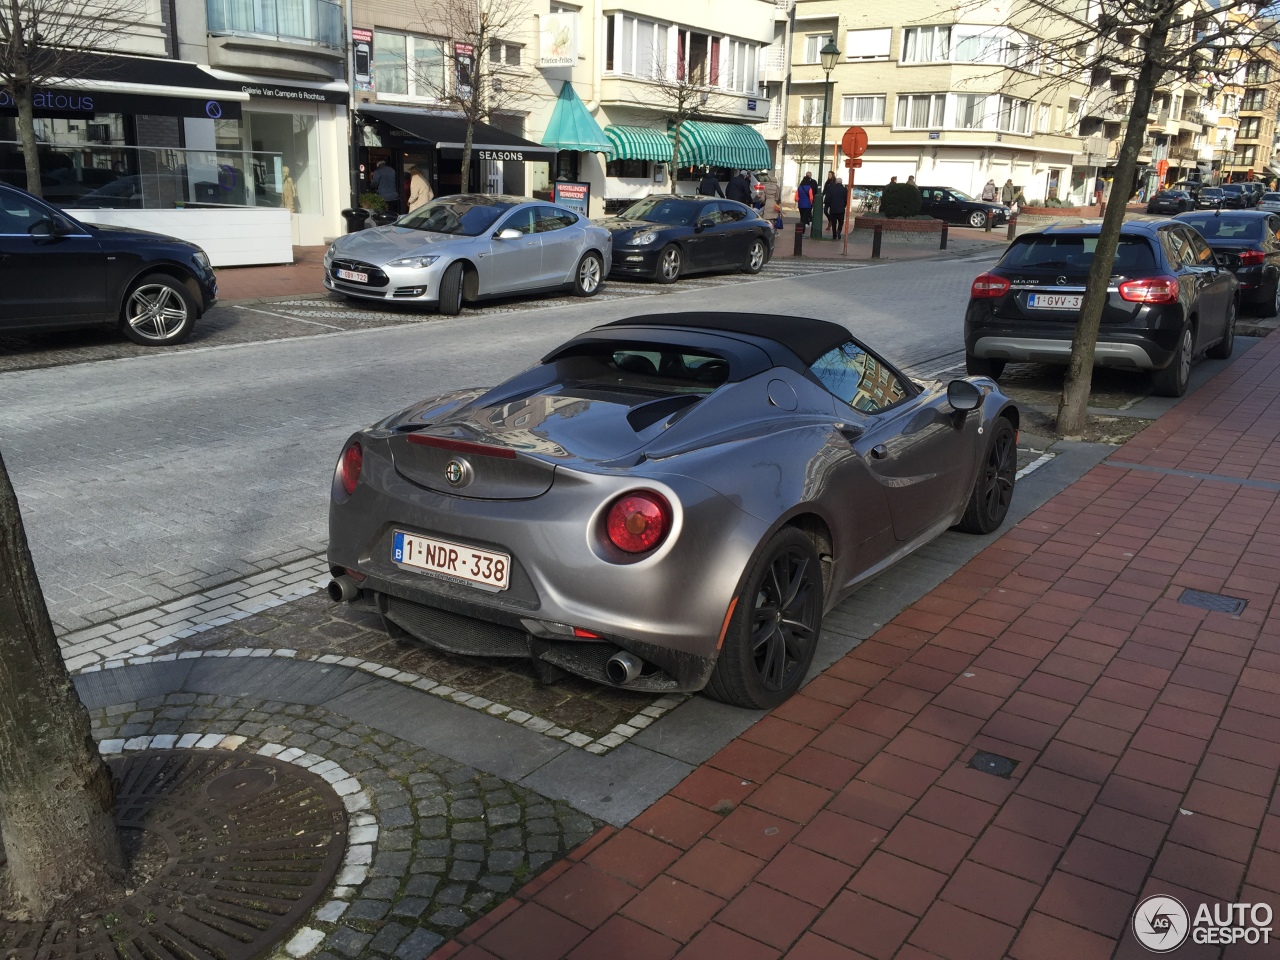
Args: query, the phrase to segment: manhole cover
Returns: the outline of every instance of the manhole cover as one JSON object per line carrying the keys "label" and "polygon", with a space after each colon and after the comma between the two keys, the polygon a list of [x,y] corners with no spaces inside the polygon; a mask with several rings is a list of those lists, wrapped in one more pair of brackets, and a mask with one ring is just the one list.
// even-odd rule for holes
{"label": "manhole cover", "polygon": [[1233,615],[1241,613],[1246,608],[1247,600],[1214,593],[1205,592],[1191,589],[1184,589],[1177,602],[1216,612],[1221,612]]}
{"label": "manhole cover", "polygon": [[119,958],[202,960],[250,960],[263,954],[291,930],[328,887],[340,865],[346,845],[346,815],[339,797],[323,779],[291,764],[226,751],[166,750],[132,754],[109,763],[118,785],[117,822],[122,829],[148,831],[163,839],[169,858],[155,875],[118,906],[76,923],[0,923],[0,956],[8,960],[115,960]]}
{"label": "manhole cover", "polygon": [[978,751],[969,759],[968,766],[974,769],[996,776],[1008,779],[1011,775],[1016,766],[1018,761],[998,755],[982,751]]}

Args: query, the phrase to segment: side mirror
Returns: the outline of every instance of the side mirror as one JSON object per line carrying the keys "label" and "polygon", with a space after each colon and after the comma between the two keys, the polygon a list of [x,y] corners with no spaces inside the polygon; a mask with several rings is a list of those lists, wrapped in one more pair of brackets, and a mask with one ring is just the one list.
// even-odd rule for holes
{"label": "side mirror", "polygon": [[496,239],[503,240],[513,240],[518,239],[523,235],[519,229],[509,227],[499,231],[496,235]]}
{"label": "side mirror", "polygon": [[968,379],[954,379],[948,384],[947,393],[948,402],[954,410],[961,412],[968,412],[979,407],[982,400],[982,391]]}
{"label": "side mirror", "polygon": [[45,238],[55,238],[70,232],[67,224],[51,217],[45,217],[31,224],[28,231],[31,236]]}
{"label": "side mirror", "polygon": [[715,222],[711,217],[704,217],[698,219],[695,225],[695,230],[700,231],[710,227],[714,226]]}

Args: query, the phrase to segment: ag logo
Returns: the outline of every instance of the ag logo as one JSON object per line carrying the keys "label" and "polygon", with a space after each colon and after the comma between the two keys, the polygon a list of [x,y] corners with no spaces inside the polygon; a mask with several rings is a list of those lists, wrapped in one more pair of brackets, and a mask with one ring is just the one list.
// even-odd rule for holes
{"label": "ag logo", "polygon": [[471,472],[470,465],[464,461],[452,458],[446,465],[444,469],[445,478],[449,484],[456,487],[464,485],[471,480]]}
{"label": "ag logo", "polygon": [[1132,926],[1134,935],[1141,946],[1154,953],[1168,953],[1180,947],[1186,940],[1189,932],[1190,918],[1184,906],[1175,898],[1163,895],[1156,895],[1147,898],[1138,904],[1133,917]]}

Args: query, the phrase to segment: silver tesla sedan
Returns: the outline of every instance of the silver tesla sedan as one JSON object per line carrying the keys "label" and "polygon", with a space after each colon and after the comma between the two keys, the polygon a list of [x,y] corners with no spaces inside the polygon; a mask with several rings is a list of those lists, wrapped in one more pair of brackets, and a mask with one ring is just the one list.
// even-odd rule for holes
{"label": "silver tesla sedan", "polygon": [[582,298],[595,295],[611,268],[611,233],[584,217],[552,203],[516,196],[467,194],[441,197],[389,224],[342,236],[329,247],[324,259],[324,283],[329,290],[363,299],[435,305],[441,314],[457,315],[466,301],[568,288]]}

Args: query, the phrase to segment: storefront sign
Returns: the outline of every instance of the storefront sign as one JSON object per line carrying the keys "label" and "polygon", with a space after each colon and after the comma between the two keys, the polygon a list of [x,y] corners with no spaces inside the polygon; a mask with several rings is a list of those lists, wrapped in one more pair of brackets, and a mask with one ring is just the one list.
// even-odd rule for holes
{"label": "storefront sign", "polygon": [[[92,119],[96,114],[115,113],[123,114],[220,119],[239,119],[241,115],[239,100],[211,100],[201,97],[154,96],[145,94],[125,94],[112,92],[38,89],[33,94],[33,110],[37,117],[77,118]],[[17,114],[17,104],[9,90],[0,89],[0,116],[12,116]]]}
{"label": "storefront sign", "polygon": [[317,103],[346,103],[348,98],[344,91],[339,91],[288,86],[268,83],[241,84],[240,90],[255,99],[265,99],[277,101],[287,101]]}
{"label": "storefront sign", "polygon": [[539,15],[539,67],[551,67],[574,66],[577,61],[577,25],[578,15],[574,12],[562,12]]}
{"label": "storefront sign", "polygon": [[523,162],[525,158],[522,152],[518,150],[502,150],[480,149],[475,152],[479,158],[484,160],[501,161],[518,161]]}
{"label": "storefront sign", "polygon": [[458,97],[462,99],[469,99],[471,95],[475,59],[474,48],[471,44],[455,43],[454,48],[455,78],[455,90]]}
{"label": "storefront sign", "polygon": [[361,91],[373,90],[372,56],[373,44],[373,32],[369,29],[353,27],[351,32],[354,57],[354,89]]}
{"label": "storefront sign", "polygon": [[589,183],[583,182],[557,181],[553,183],[553,202],[575,212],[584,217],[588,216],[590,188]]}

